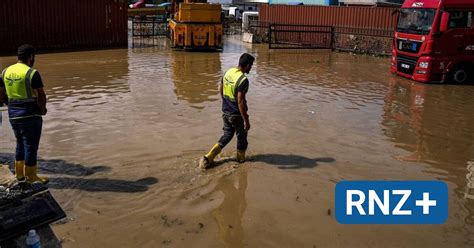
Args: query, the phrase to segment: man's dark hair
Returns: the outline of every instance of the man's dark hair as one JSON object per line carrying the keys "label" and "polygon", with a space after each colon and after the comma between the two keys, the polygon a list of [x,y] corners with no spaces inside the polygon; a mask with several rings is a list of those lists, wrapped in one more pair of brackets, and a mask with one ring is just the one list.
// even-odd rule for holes
{"label": "man's dark hair", "polygon": [[26,61],[30,56],[35,54],[35,50],[34,47],[28,44],[24,44],[20,46],[19,45],[17,52],[18,59],[22,61]]}
{"label": "man's dark hair", "polygon": [[242,67],[249,65],[252,65],[255,60],[255,58],[251,55],[247,53],[243,53],[245,54],[242,54],[239,60],[239,66]]}

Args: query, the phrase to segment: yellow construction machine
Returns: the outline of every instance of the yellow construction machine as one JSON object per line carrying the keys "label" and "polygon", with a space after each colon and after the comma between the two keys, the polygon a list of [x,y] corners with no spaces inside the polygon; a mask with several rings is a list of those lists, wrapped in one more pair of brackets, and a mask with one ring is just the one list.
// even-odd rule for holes
{"label": "yellow construction machine", "polygon": [[170,31],[170,39],[174,48],[178,48],[195,50],[195,49],[218,50],[223,48],[223,28],[221,14],[221,4],[209,4],[204,0],[173,0],[171,8],[171,19],[169,23]]}

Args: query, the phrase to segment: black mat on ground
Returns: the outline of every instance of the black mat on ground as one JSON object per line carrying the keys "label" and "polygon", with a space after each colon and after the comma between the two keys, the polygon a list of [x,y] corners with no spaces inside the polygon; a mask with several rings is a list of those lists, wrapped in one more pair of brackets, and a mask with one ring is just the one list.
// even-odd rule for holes
{"label": "black mat on ground", "polygon": [[8,188],[0,188],[0,244],[3,242],[16,237],[31,230],[64,218],[66,215],[59,205],[52,196],[48,189],[41,184],[28,184],[24,182],[23,183],[19,183]]}

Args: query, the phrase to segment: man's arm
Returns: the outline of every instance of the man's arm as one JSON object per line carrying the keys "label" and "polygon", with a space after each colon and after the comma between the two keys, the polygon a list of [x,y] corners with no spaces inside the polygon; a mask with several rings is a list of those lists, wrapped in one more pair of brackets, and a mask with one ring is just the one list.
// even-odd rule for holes
{"label": "man's arm", "polygon": [[38,89],[33,89],[36,91],[37,101],[39,107],[42,115],[46,115],[47,112],[46,105],[47,100],[45,92],[43,88],[36,88]]}
{"label": "man's arm", "polygon": [[221,98],[223,98],[223,78],[222,78],[220,83],[218,87],[219,93],[220,91]]}
{"label": "man's arm", "polygon": [[6,94],[6,90],[4,84],[4,82],[2,77],[3,71],[1,75],[0,73],[0,106],[3,106],[3,102],[6,105],[8,105],[8,96]]}
{"label": "man's arm", "polygon": [[238,91],[237,96],[237,98],[239,110],[244,121],[244,126],[246,130],[249,130],[250,128],[249,116],[248,115],[247,110],[246,93],[245,91]]}
{"label": "man's arm", "polygon": [[39,72],[36,71],[33,76],[31,86],[35,92],[37,97],[37,103],[39,108],[42,115],[46,115],[47,110],[46,108],[46,104],[47,100],[45,92],[43,88],[43,82]]}
{"label": "man's arm", "polygon": [[[7,97],[5,88],[1,87],[0,88],[0,103],[4,103],[6,105],[8,105],[8,97]],[[2,104],[0,104],[1,107]]]}

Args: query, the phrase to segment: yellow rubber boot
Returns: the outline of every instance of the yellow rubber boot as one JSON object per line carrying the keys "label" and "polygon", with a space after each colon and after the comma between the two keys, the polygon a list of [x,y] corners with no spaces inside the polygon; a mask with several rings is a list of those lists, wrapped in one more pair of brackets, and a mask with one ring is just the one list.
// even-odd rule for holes
{"label": "yellow rubber boot", "polygon": [[37,174],[37,166],[25,166],[25,175],[29,183],[38,182],[42,182],[40,183],[47,184],[49,181],[50,180],[46,177],[39,177]]}
{"label": "yellow rubber boot", "polygon": [[237,162],[242,163],[246,162],[245,161],[245,152],[247,151],[239,151],[238,149],[237,153],[237,157],[236,155]]}
{"label": "yellow rubber boot", "polygon": [[25,178],[24,169],[25,165],[25,161],[23,160],[19,161],[15,161],[15,176],[17,180],[23,180]]}
{"label": "yellow rubber boot", "polygon": [[204,170],[205,169],[212,165],[214,162],[215,157],[221,152],[222,148],[217,142],[211,149],[200,161],[199,167]]}
{"label": "yellow rubber boot", "polygon": [[222,149],[220,145],[218,143],[214,145],[211,149],[205,156],[210,162],[213,162],[216,156],[220,153]]}

